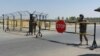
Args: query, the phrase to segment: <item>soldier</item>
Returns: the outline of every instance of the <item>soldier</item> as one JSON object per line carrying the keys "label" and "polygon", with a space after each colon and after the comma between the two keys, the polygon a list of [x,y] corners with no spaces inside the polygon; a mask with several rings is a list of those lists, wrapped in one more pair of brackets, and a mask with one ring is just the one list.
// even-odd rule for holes
{"label": "soldier", "polygon": [[33,22],[33,30],[35,36],[36,34],[36,29],[37,23],[35,22]]}
{"label": "soldier", "polygon": [[[88,45],[88,40],[86,36],[86,32],[87,24],[85,23],[79,23],[80,35],[80,46],[82,43],[82,37],[84,37],[86,41],[86,45]],[[86,22],[86,20],[84,20],[84,15],[80,14],[79,17],[78,23],[79,22]]]}

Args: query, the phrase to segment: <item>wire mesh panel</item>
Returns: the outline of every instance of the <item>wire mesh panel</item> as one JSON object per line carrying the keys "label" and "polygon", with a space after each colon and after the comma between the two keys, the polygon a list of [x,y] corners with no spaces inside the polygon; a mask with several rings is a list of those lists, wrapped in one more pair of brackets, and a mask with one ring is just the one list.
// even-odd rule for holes
{"label": "wire mesh panel", "polygon": [[[2,16],[2,20],[0,21],[3,25],[4,30],[8,29],[8,27],[10,31],[20,31],[25,32],[29,31],[29,25],[31,24],[29,24],[31,20],[30,19],[30,14],[32,14],[32,18],[35,17],[34,21],[38,23],[36,24],[38,25],[39,21],[38,20],[42,21],[40,22],[42,27],[45,28],[45,24],[43,23],[45,23],[44,19],[46,19],[46,17],[44,13],[40,13],[35,11],[32,13],[31,13],[28,11],[18,11],[16,12],[7,14],[3,14]],[[40,17],[40,15],[41,15],[41,16]],[[37,27],[38,27],[38,26],[37,26]]]}

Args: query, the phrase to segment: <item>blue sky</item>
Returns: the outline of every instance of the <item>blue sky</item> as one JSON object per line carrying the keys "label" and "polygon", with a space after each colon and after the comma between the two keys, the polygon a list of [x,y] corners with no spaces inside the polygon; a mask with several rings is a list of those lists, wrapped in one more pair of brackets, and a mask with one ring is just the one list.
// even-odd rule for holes
{"label": "blue sky", "polygon": [[39,12],[44,12],[49,14],[48,17],[51,18],[55,18],[59,16],[64,17],[76,16],[76,17],[80,14],[84,14],[86,18],[87,17],[100,17],[100,13],[98,12],[96,12],[93,10],[99,7],[100,7],[100,0],[0,0],[0,15],[14,12],[19,11],[26,11],[27,10],[31,12],[35,10]]}

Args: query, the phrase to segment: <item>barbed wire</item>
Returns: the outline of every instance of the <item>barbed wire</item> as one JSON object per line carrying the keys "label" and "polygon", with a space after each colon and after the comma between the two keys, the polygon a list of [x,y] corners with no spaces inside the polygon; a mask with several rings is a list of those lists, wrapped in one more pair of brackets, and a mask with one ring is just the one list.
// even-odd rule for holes
{"label": "barbed wire", "polygon": [[[6,14],[2,14],[4,15],[4,18],[5,20],[8,16],[10,19],[29,19],[31,13],[32,14],[34,15],[32,16],[39,18],[41,15],[41,18],[46,18],[48,14],[44,13],[36,12],[38,11],[33,11],[32,13],[28,11],[19,11],[15,12]],[[2,20],[3,16],[0,16],[0,20],[1,18]]]}

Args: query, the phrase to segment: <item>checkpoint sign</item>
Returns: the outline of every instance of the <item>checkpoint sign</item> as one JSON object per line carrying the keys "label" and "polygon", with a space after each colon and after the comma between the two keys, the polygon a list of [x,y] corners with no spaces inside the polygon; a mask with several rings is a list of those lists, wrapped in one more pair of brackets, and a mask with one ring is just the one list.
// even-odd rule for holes
{"label": "checkpoint sign", "polygon": [[66,24],[65,24],[64,20],[58,20],[56,23],[56,29],[58,33],[62,33],[65,32],[66,28]]}

